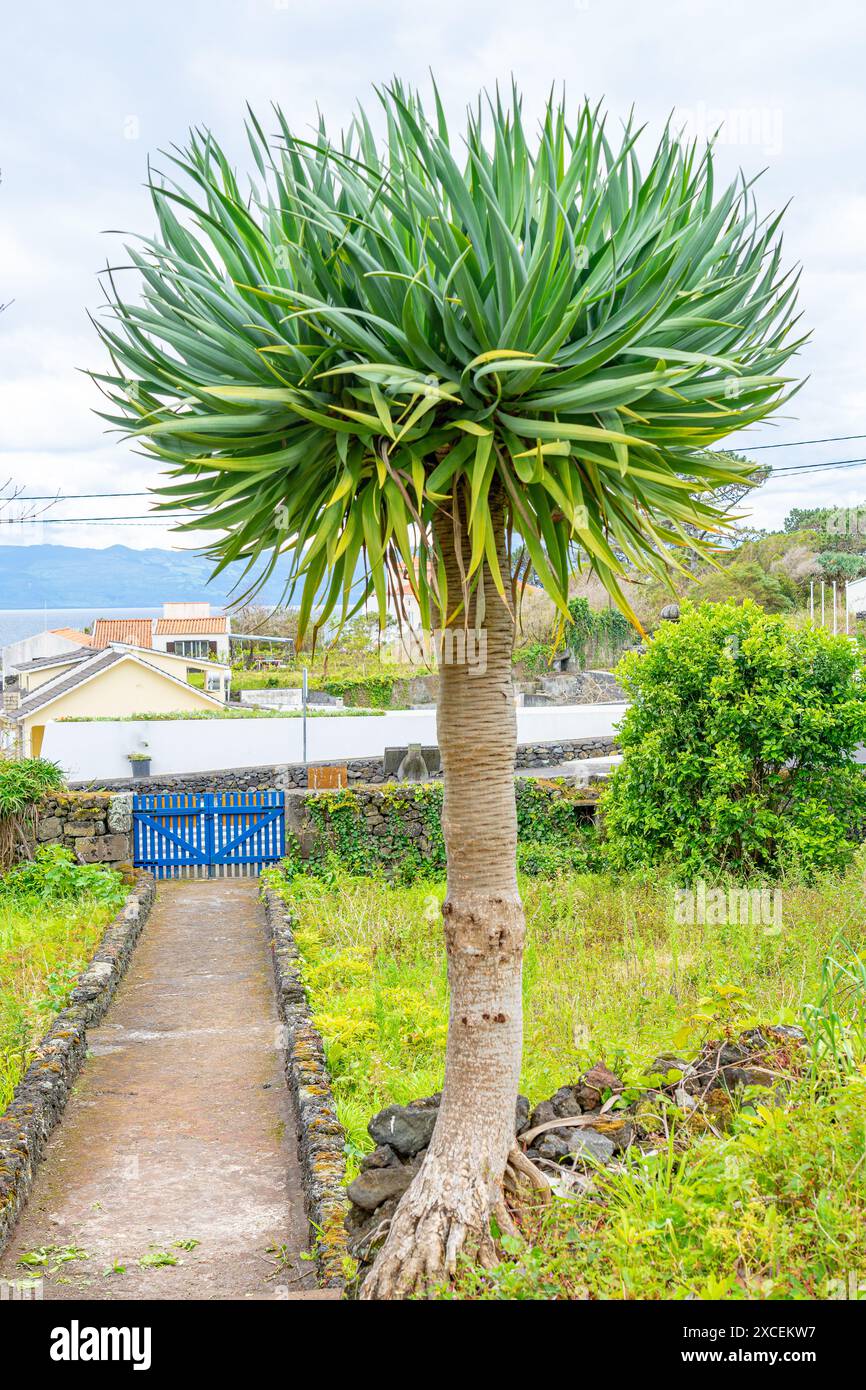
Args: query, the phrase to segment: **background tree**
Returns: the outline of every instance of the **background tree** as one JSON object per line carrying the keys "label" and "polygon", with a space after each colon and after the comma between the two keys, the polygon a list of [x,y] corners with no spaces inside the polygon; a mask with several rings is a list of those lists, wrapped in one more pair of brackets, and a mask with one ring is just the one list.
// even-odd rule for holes
{"label": "background tree", "polygon": [[822,577],[831,582],[843,583],[859,577],[866,569],[866,556],[843,551],[823,551],[817,557],[817,561]]}
{"label": "background tree", "polygon": [[781,274],[775,220],[760,222],[746,181],[717,190],[711,151],[681,145],[667,129],[642,170],[632,122],[612,142],[597,108],[550,102],[535,136],[526,132],[519,97],[480,99],[454,142],[437,94],[429,120],[417,95],[396,84],[379,94],[384,135],[379,142],[363,109],[336,143],[321,124],[310,139],[295,135],[278,109],[272,140],[252,115],[247,129],[257,173],[243,187],[210,133],[194,132],[186,149],[169,155],[171,181],[150,183],[159,232],[128,249],[144,298],[124,297],[108,282],[115,321],[99,329],[115,366],[98,378],[114,405],[106,417],[171,466],[162,504],[201,513],[181,529],[220,531],[210,550],[217,568],[243,560],[254,587],[288,555],[288,582],[299,594],[299,631],[352,616],[372,593],[383,618],[401,560],[414,578],[424,626],[486,632],[486,666],[467,665],[462,641],[442,660],[438,706],[449,883],[443,910],[450,988],[450,1023],[442,1103],[426,1162],[400,1204],[363,1296],[399,1296],[451,1271],[461,1250],[491,1259],[490,1216],[509,1229],[501,1182],[511,1148],[521,1052],[521,969],[524,923],[515,870],[515,710],[510,669],[516,606],[529,565],[566,621],[569,578],[582,556],[624,612],[628,570],[664,577],[699,541],[694,531],[725,524],[710,494],[751,477],[752,464],[706,451],[727,434],[762,418],[785,397],[795,280]]}

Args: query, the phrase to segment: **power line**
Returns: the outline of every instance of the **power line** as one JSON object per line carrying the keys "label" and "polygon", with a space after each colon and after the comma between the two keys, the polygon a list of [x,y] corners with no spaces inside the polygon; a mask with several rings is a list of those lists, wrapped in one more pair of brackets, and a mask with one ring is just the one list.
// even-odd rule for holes
{"label": "power line", "polygon": [[[18,494],[9,498],[7,502],[63,502],[69,500],[92,500],[148,497],[153,495],[153,490],[139,491],[78,494],[54,494],[40,495]],[[164,521],[153,517],[152,513],[139,518],[85,517],[59,518],[26,518],[14,524],[95,524],[114,525],[147,523],[161,525],[171,525],[173,519]],[[866,457],[850,460],[839,460],[816,464],[795,465],[785,468],[774,468],[770,478],[790,476],[800,473],[825,471],[858,466],[866,463]],[[749,453],[771,449],[800,447],[852,440],[866,439],[866,434],[853,434],[746,447]],[[0,507],[4,500],[0,494]]]}
{"label": "power line", "polygon": [[825,464],[815,464],[796,466],[784,469],[773,470],[768,481],[774,477],[793,476],[799,475],[807,472],[812,473],[820,471],[830,471],[860,466],[866,463],[866,458],[861,458],[850,460],[836,461]]}
{"label": "power line", "polygon": [[6,520],[0,517],[0,535],[3,525],[23,525],[30,524],[37,525],[96,524],[106,526],[144,524],[171,526],[177,521],[181,522],[197,518],[193,516],[174,516],[163,521],[149,514],[141,517],[74,517],[64,518],[52,517],[48,518],[34,517]]}
{"label": "power line", "polygon": [[28,495],[18,494],[9,499],[16,501],[49,501],[56,502],[68,500],[96,500],[104,498],[111,499],[130,497],[146,497],[151,495],[151,490],[142,492],[125,492],[78,494],[65,494],[57,493],[49,495]]}
{"label": "power line", "polygon": [[857,440],[866,438],[866,434],[852,434],[844,436],[836,436],[817,439],[794,441],[786,443],[778,443],[750,446],[746,446],[747,452],[753,452],[761,450],[800,447],[831,442],[839,442]]}

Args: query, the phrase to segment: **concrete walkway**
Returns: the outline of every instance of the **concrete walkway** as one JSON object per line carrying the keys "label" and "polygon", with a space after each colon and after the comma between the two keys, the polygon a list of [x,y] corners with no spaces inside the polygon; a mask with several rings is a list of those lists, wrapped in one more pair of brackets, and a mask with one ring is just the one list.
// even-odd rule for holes
{"label": "concrete walkway", "polygon": [[[311,1265],[298,1259],[307,1244],[293,1114],[282,1071],[279,1030],[257,880],[166,881],[106,1019],[89,1034],[90,1055],[61,1122],[52,1137],[29,1202],[0,1264],[0,1277],[20,1278],[19,1256],[42,1247],[53,1247],[44,1284],[45,1299],[286,1299],[314,1286]],[[87,1252],[87,1259],[58,1260],[71,1246]],[[176,1265],[158,1263],[163,1252],[177,1259]],[[116,1264],[125,1266],[125,1273],[104,1273]],[[198,1241],[190,1251],[177,1243]]]}

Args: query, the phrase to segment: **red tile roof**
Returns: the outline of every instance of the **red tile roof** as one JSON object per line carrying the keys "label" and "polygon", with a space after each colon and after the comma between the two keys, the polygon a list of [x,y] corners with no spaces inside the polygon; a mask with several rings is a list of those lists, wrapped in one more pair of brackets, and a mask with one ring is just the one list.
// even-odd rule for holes
{"label": "red tile roof", "polygon": [[159,636],[214,635],[227,633],[228,628],[226,616],[214,616],[212,617],[201,617],[158,619],[156,623],[155,634]]}
{"label": "red tile roof", "polygon": [[91,643],[95,649],[102,649],[113,643],[122,643],[147,648],[152,648],[153,622],[152,618],[117,618],[113,619],[99,619],[95,621]]}

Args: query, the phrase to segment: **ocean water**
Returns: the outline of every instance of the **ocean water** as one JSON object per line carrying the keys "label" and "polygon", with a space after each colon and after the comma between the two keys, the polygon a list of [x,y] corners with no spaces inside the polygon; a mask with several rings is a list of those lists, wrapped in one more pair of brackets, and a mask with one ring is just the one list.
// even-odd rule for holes
{"label": "ocean water", "polygon": [[91,625],[96,618],[162,616],[162,608],[115,608],[95,607],[91,608],[63,608],[7,610],[0,609],[0,648],[48,629],[63,627],[82,629]]}

